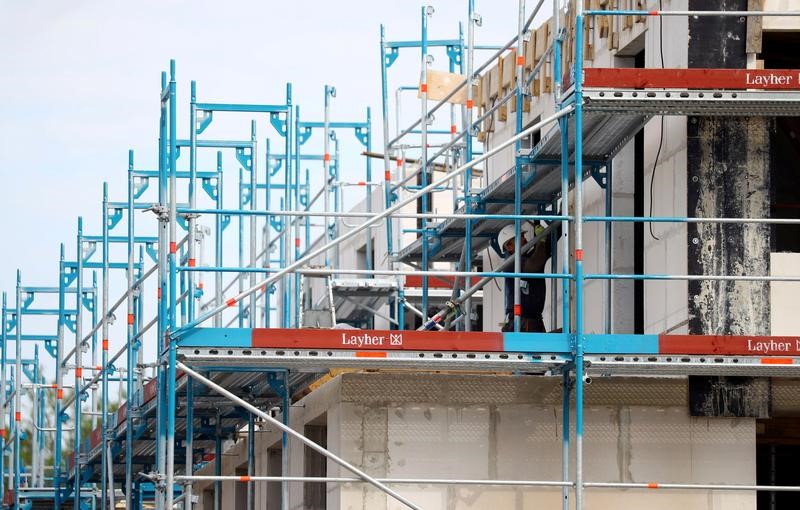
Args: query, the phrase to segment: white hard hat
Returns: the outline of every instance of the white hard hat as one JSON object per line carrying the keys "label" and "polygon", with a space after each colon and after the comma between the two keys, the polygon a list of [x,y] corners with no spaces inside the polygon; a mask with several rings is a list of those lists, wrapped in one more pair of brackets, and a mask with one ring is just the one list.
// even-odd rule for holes
{"label": "white hard hat", "polygon": [[[515,238],[515,224],[511,223],[502,228],[497,236],[498,244],[502,252],[505,253],[505,244],[510,240]],[[534,231],[535,232],[533,225],[526,221],[520,224],[520,234],[525,236],[527,242],[535,237]]]}
{"label": "white hard hat", "polygon": [[515,224],[509,224],[502,228],[498,234],[497,238],[498,240],[498,244],[501,250],[504,254],[506,251],[505,246],[508,241],[514,239],[515,235]]}

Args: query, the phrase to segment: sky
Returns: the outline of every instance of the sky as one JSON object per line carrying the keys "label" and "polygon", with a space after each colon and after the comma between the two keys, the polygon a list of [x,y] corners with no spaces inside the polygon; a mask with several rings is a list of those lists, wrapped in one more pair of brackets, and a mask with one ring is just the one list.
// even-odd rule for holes
{"label": "sky", "polygon": [[[374,150],[382,151],[379,28],[384,23],[388,40],[419,39],[421,3],[397,0],[320,2],[164,1],[145,0],[133,2],[89,0],[78,2],[0,0],[0,175],[0,218],[4,249],[0,250],[0,288],[13,296],[16,269],[20,268],[26,285],[57,285],[59,243],[65,243],[68,257],[74,260],[77,216],[84,216],[86,233],[100,234],[102,185],[107,180],[112,201],[126,198],[128,149],[134,149],[137,168],[156,168],[160,75],[174,58],[177,63],[179,137],[188,138],[189,81],[197,80],[198,101],[282,104],[287,82],[293,83],[293,96],[304,120],[322,120],[323,88],[327,83],[337,88],[331,115],[333,121],[364,121],[367,107],[372,109]],[[476,32],[476,44],[497,45],[507,42],[517,30],[517,0],[476,0],[476,10],[484,20]],[[467,0],[431,1],[436,10],[429,23],[430,39],[458,38],[458,23],[467,20]],[[416,50],[404,52],[390,71],[390,89],[418,83],[420,54]],[[216,116],[206,138],[249,139],[250,117]],[[344,179],[363,180],[364,163],[353,135],[341,132]],[[443,52],[435,52],[432,68],[446,70],[447,60]],[[279,140],[262,117],[258,136]],[[213,154],[199,160],[200,171],[213,164]],[[404,111],[419,111],[410,105]]]}

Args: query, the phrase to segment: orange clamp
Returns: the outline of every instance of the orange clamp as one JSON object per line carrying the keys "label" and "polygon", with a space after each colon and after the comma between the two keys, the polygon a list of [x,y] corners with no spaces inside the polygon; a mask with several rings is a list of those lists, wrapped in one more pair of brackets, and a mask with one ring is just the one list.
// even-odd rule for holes
{"label": "orange clamp", "polygon": [[135,315],[133,314],[128,314],[127,317],[127,324],[129,325],[133,325],[135,321]]}
{"label": "orange clamp", "polygon": [[648,15],[653,16],[655,16],[659,15],[659,11],[657,10],[653,10],[648,12]]}
{"label": "orange clamp", "polygon": [[57,398],[58,400],[62,400],[63,398],[63,389],[59,388],[58,390],[57,388]]}
{"label": "orange clamp", "polygon": [[226,300],[226,303],[229,308],[230,307],[234,306],[236,304],[236,300],[233,298]]}
{"label": "orange clamp", "polygon": [[651,482],[647,484],[647,488],[650,489],[655,489],[659,488],[659,484],[655,482]]}
{"label": "orange clamp", "polygon": [[577,261],[582,261],[583,259],[583,253],[584,253],[582,249],[577,249],[575,252],[575,257]]}
{"label": "orange clamp", "polygon": [[77,367],[75,370],[75,376],[79,378],[82,377],[82,371],[83,371],[82,367]]}
{"label": "orange clamp", "polygon": [[104,351],[108,351],[109,346],[109,342],[107,339],[103,339],[105,340],[102,340],[102,350]]}
{"label": "orange clamp", "polygon": [[427,84],[423,83],[424,84],[420,84],[420,93],[427,93]]}
{"label": "orange clamp", "polygon": [[295,238],[295,246],[296,248],[300,248],[301,244],[301,239],[299,238]]}
{"label": "orange clamp", "polygon": [[20,422],[21,420],[21,412],[17,411],[16,413],[15,411],[15,420],[16,422]]}
{"label": "orange clamp", "polygon": [[450,130],[451,134],[456,134],[457,130],[456,125],[451,125]]}
{"label": "orange clamp", "polygon": [[386,181],[390,181],[391,179],[391,172],[387,170],[385,172],[385,179]]}
{"label": "orange clamp", "polygon": [[325,162],[329,162],[331,161],[331,157],[329,153],[325,153],[323,158]]}
{"label": "orange clamp", "polygon": [[514,309],[513,309],[515,317],[516,316],[521,316],[521,305],[517,304],[515,306],[514,304]]}
{"label": "orange clamp", "polygon": [[196,259],[192,258],[191,258],[189,259],[188,260],[188,266],[191,267],[196,267]]}
{"label": "orange clamp", "polygon": [[517,56],[517,66],[523,66],[525,62],[524,56],[520,55],[521,56]]}
{"label": "orange clamp", "polygon": [[251,481],[251,477],[249,476],[240,476],[239,479],[240,482],[249,482]]}
{"label": "orange clamp", "polygon": [[466,106],[469,110],[470,109],[474,108],[474,100],[470,99],[469,98],[466,102]]}
{"label": "orange clamp", "polygon": [[169,245],[170,254],[175,254],[177,250],[177,244],[174,242],[170,242]]}

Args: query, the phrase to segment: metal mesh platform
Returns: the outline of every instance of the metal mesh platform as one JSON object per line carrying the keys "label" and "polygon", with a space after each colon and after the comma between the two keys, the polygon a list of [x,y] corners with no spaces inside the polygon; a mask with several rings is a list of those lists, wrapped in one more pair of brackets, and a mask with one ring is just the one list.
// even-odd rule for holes
{"label": "metal mesh platform", "polygon": [[484,371],[519,371],[542,374],[559,368],[566,363],[566,357],[559,355],[535,355],[507,352],[427,351],[390,351],[366,356],[363,351],[357,351],[326,349],[240,349],[180,348],[178,354],[183,361],[197,367],[214,366],[224,358],[229,366],[256,366],[268,368],[289,368],[303,372],[323,372],[330,368],[453,370]]}
{"label": "metal mesh platform", "polygon": [[631,89],[592,89],[584,89],[584,107],[587,112],[631,113],[655,115],[688,116],[800,116],[800,94],[792,91],[689,90],[675,89],[649,90]]}

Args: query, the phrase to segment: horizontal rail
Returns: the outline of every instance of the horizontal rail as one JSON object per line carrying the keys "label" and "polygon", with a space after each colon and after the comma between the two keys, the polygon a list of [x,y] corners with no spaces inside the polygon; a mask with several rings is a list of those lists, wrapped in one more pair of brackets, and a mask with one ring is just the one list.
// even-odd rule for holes
{"label": "horizontal rail", "polygon": [[[495,480],[465,479],[450,479],[398,478],[379,478],[375,479],[386,484],[445,485],[509,486],[561,487],[571,487],[575,485],[571,482],[558,481]],[[176,475],[175,480],[179,482],[231,481],[238,482],[296,482],[335,483],[364,483],[362,479],[350,477],[320,477],[290,476],[224,476],[196,475],[192,476]]]}

